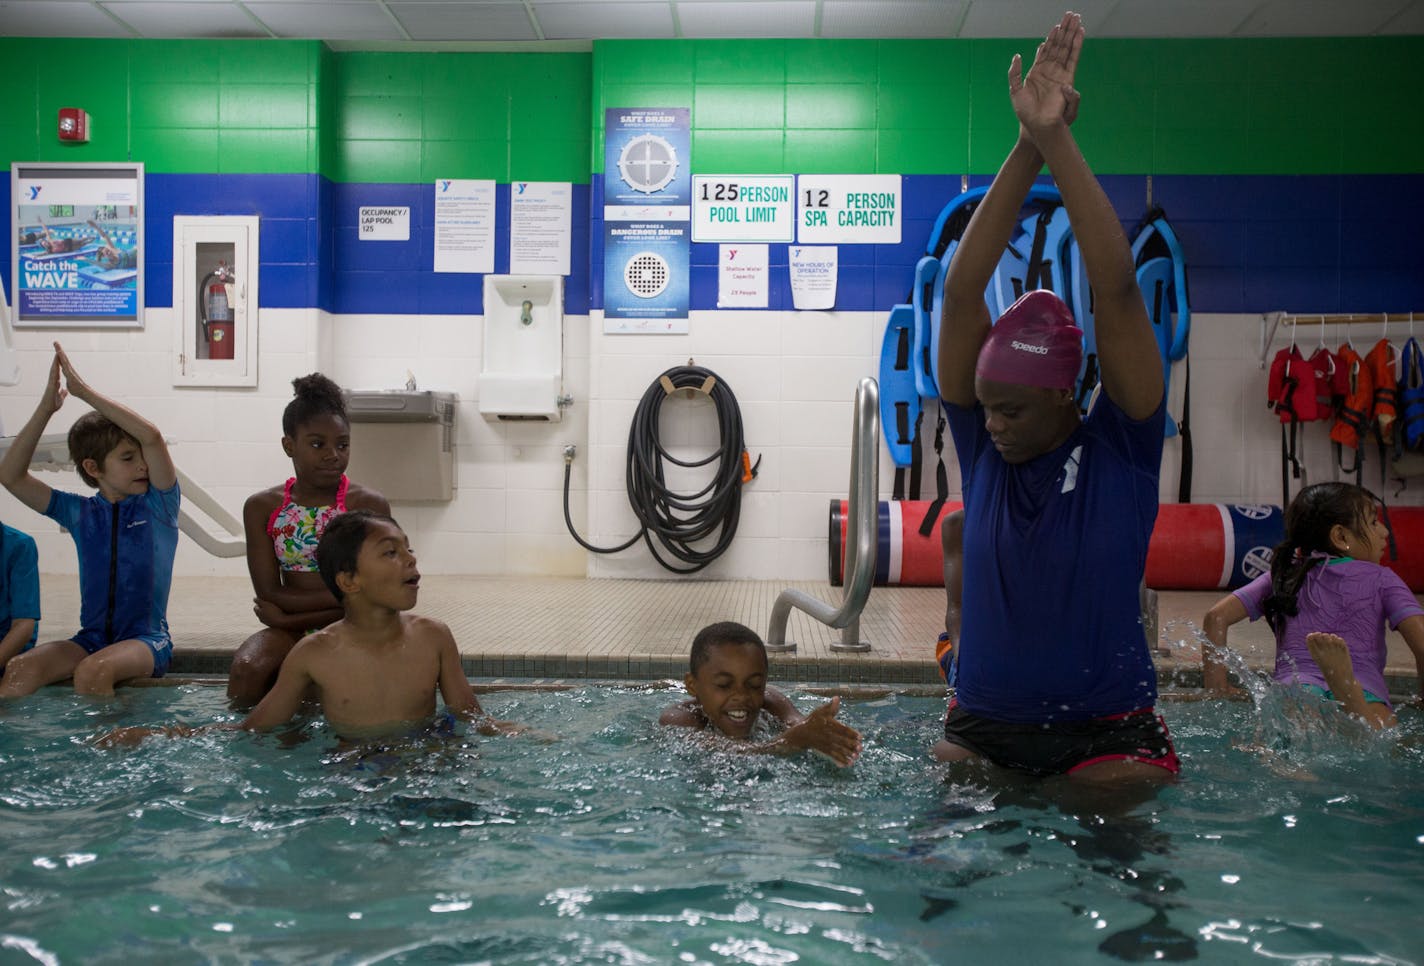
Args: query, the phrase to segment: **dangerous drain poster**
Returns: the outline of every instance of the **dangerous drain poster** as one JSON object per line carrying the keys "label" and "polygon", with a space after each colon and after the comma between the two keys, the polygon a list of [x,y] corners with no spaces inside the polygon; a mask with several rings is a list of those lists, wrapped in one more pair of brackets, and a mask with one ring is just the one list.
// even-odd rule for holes
{"label": "dangerous drain poster", "polygon": [[613,108],[605,113],[604,239],[604,311],[606,333],[686,333],[690,295],[689,274],[691,183],[689,160],[689,110],[685,108]]}
{"label": "dangerous drain poster", "polygon": [[13,323],[16,327],[142,327],[143,296],[142,195],[143,169],[142,164],[18,164],[12,164],[12,225],[15,233],[12,259]]}

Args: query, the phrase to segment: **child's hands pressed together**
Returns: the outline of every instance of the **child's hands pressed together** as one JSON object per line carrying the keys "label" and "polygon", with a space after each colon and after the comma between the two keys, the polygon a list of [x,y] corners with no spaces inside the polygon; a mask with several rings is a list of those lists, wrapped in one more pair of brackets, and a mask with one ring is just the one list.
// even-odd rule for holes
{"label": "child's hands pressed together", "polygon": [[56,364],[64,379],[65,389],[67,393],[87,402],[92,398],[92,392],[85,381],[80,377],[60,344],[56,341],[54,344]]}
{"label": "child's hands pressed together", "polygon": [[51,415],[60,409],[68,394],[62,383],[61,355],[56,342],[56,353],[51,365],[44,391],[41,398],[41,407]]}

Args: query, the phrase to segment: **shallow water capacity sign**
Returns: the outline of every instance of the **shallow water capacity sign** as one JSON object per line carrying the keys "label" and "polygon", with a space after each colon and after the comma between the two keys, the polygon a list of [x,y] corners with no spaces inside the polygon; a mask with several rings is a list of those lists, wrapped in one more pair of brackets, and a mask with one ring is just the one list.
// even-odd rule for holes
{"label": "shallow water capacity sign", "polygon": [[13,248],[11,266],[14,326],[142,327],[143,317],[143,164],[74,164],[14,163],[11,174]]}
{"label": "shallow water capacity sign", "polygon": [[692,183],[692,242],[793,242],[795,230],[793,196],[795,186],[793,176],[693,176]]}
{"label": "shallow water capacity sign", "polygon": [[901,175],[800,175],[797,180],[797,213],[798,241],[803,244],[898,244],[901,240]]}

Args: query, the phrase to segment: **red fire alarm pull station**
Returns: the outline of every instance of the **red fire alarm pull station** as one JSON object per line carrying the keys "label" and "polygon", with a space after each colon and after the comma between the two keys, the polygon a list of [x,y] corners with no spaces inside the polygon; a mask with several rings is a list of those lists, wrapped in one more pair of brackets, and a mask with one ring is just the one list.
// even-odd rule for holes
{"label": "red fire alarm pull station", "polygon": [[89,138],[89,128],[87,112],[82,109],[65,107],[59,109],[58,124],[58,136],[61,141],[88,142]]}

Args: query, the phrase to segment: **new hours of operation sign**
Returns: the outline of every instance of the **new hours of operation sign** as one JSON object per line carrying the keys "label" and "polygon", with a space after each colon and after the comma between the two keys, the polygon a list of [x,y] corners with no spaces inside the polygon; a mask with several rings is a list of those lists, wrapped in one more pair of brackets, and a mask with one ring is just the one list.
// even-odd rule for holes
{"label": "new hours of operation sign", "polygon": [[795,240],[794,207],[793,203],[794,177],[790,175],[770,176],[694,176],[692,180],[692,242],[788,243]]}
{"label": "new hours of operation sign", "polygon": [[898,244],[901,240],[901,177],[897,175],[800,175],[797,182],[798,240],[801,244]]}

